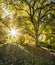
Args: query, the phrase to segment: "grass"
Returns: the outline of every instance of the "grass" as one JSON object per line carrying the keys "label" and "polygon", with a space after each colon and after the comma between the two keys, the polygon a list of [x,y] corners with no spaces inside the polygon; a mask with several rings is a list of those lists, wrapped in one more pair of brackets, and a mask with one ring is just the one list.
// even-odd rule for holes
{"label": "grass", "polygon": [[0,65],[55,65],[55,57],[50,54],[46,51],[38,47],[31,45],[26,44],[22,45],[16,44],[17,43],[13,44],[5,44],[1,46],[0,47]]}

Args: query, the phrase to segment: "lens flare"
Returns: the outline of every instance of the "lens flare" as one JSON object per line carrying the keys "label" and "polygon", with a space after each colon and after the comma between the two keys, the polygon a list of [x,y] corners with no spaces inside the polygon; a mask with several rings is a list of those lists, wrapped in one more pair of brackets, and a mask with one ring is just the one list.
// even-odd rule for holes
{"label": "lens flare", "polygon": [[9,30],[9,35],[12,37],[16,37],[18,34],[18,30],[14,28],[11,28],[10,32]]}

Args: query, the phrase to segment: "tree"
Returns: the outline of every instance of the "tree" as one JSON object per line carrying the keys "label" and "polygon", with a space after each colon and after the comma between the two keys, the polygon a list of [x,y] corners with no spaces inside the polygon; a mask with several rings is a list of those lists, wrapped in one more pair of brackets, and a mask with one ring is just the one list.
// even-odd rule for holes
{"label": "tree", "polygon": [[[50,21],[52,17],[53,18],[53,17],[49,16],[53,14],[54,14],[53,11],[55,11],[55,9],[53,4],[54,4],[53,0],[16,0],[16,1],[13,1],[13,0],[10,1],[8,2],[8,1],[5,2],[5,5],[7,3],[7,5],[6,6],[9,8],[11,6],[10,10],[14,9],[13,10],[16,10],[16,16],[17,16],[17,18],[19,21],[22,21],[24,25],[25,24],[27,26],[25,27],[28,32],[28,34],[29,34],[35,38],[36,41],[36,45],[39,45],[39,40],[38,40],[39,35],[41,34],[41,32],[39,32],[39,27],[41,23],[45,22],[46,20],[48,24],[48,21]],[[33,26],[33,29],[31,31],[30,26],[28,27],[29,24],[31,24]],[[34,31],[34,33],[32,33]],[[50,19],[49,18],[50,17]],[[21,23],[21,22],[20,22]],[[28,25],[27,24],[28,24]],[[29,31],[28,30],[29,30]],[[30,33],[31,32],[31,33]]]}

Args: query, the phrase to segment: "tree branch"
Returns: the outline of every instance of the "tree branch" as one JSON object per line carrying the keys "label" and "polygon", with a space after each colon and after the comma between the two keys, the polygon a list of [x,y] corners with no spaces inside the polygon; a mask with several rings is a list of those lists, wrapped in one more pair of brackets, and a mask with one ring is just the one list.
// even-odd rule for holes
{"label": "tree branch", "polygon": [[30,3],[32,2],[32,0],[29,2],[26,0],[25,1],[25,2],[29,7],[30,11],[30,15],[32,15],[31,12],[32,7]]}
{"label": "tree branch", "polygon": [[[44,17],[49,14],[49,13],[46,12],[49,12],[49,10],[47,10],[43,16],[41,16],[40,21]],[[47,13],[47,14],[46,14]]]}
{"label": "tree branch", "polygon": [[33,8],[33,17],[35,12],[34,10],[34,7],[36,3],[36,2],[35,0],[32,8]]}
{"label": "tree branch", "polygon": [[47,4],[41,7],[37,8],[36,8],[34,12],[35,12],[40,9],[43,10],[41,9],[45,9],[45,8],[50,6],[51,8],[51,3],[49,4]]}
{"label": "tree branch", "polygon": [[18,5],[13,3],[13,5],[17,5],[19,8],[15,7],[17,10],[21,10],[25,11],[29,16],[30,14],[30,13],[19,5],[19,7]]}
{"label": "tree branch", "polygon": [[2,21],[1,23],[7,27],[9,29],[10,29],[9,26],[4,23],[3,23],[2,19],[0,19],[0,21]]}

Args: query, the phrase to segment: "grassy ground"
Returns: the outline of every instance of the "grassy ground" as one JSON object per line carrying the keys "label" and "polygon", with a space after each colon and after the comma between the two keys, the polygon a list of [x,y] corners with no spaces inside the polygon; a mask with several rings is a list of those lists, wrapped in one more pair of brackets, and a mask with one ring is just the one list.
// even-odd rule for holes
{"label": "grassy ground", "polygon": [[26,44],[22,45],[16,44],[5,44],[1,46],[0,47],[0,65],[55,65],[55,56],[53,56],[46,51],[38,47],[31,45]]}

